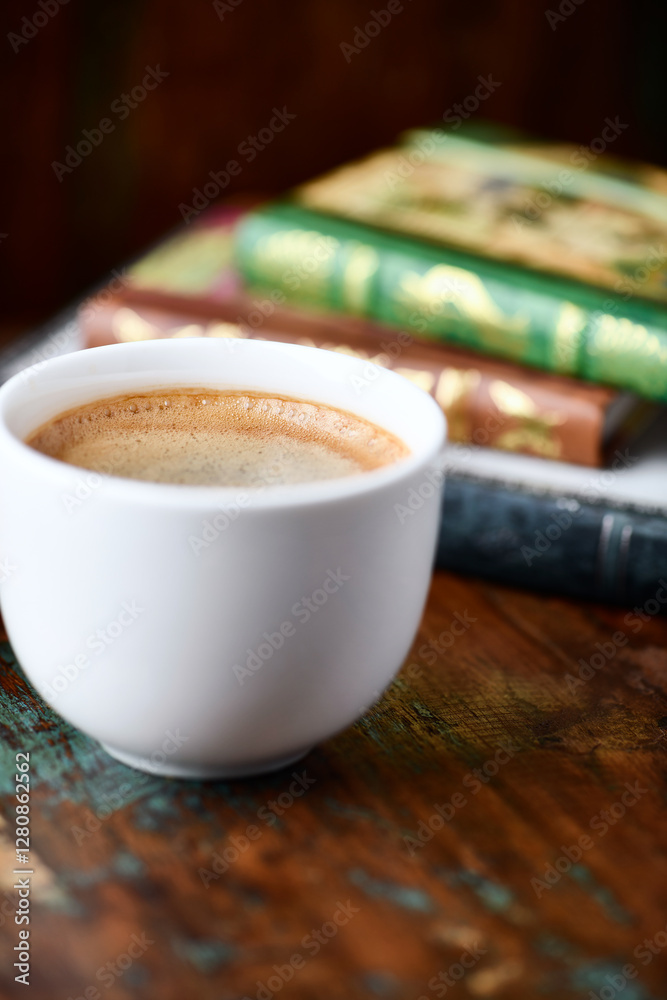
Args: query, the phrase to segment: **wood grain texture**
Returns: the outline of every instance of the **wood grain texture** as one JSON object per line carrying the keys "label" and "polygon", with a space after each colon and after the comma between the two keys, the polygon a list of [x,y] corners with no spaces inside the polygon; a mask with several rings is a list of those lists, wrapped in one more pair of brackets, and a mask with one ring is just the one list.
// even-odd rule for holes
{"label": "wood grain texture", "polygon": [[[87,986],[110,1000],[239,1000],[244,997],[289,1000],[481,998],[500,1000],[583,1000],[616,982],[630,963],[637,973],[620,993],[623,1000],[658,1000],[665,995],[667,956],[667,874],[665,811],[665,746],[667,734],[667,621],[649,615],[644,622],[622,610],[549,599],[439,573],[411,657],[380,703],[356,725],[318,748],[296,767],[267,777],[228,783],[189,783],[141,775],[109,759],[95,743],[62,722],[32,693],[6,643],[1,646],[2,814],[13,825],[13,763],[17,750],[30,751],[32,775],[32,977],[29,991],[13,982],[15,837],[7,831],[0,857],[0,987],[3,997],[55,1000],[85,996]],[[604,663],[586,683],[567,682],[598,652]],[[133,934],[145,950],[123,970]],[[566,858],[578,841],[586,845],[575,864]],[[629,637],[623,646],[610,638],[620,631]],[[655,956],[641,944],[657,939]]]}

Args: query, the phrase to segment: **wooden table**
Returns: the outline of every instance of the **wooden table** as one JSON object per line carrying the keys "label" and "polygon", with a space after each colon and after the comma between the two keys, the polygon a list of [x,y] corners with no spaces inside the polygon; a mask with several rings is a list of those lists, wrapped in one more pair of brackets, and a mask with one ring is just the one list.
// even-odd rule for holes
{"label": "wooden table", "polygon": [[[2,644],[2,805],[8,825],[0,862],[0,985],[3,997],[168,1000],[271,1000],[467,998],[601,1000],[657,1000],[667,995],[667,824],[665,818],[665,747],[667,740],[667,621],[650,616],[626,618],[627,610],[577,604],[441,574],[434,581],[425,619],[409,660],[381,702],[358,724],[334,738],[286,773],[230,783],[189,783],[144,776],[113,761],[93,742],[62,722],[34,697],[6,645]],[[30,989],[13,982],[16,909],[13,776],[16,751],[29,752],[32,781]]]}

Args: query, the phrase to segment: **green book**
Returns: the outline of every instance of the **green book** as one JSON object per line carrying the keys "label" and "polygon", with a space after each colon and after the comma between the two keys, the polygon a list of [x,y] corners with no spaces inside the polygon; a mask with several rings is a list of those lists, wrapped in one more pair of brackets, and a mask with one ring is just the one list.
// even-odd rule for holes
{"label": "green book", "polygon": [[[667,400],[667,175],[655,168],[611,163],[601,170],[595,152],[605,140],[578,149],[455,136],[439,130],[408,133],[402,145],[379,152],[296,189],[289,198],[262,206],[242,220],[236,235],[236,261],[246,281],[272,298],[372,318],[419,336],[441,339],[529,365],[635,391],[650,399]],[[612,135],[612,120],[603,135]]]}

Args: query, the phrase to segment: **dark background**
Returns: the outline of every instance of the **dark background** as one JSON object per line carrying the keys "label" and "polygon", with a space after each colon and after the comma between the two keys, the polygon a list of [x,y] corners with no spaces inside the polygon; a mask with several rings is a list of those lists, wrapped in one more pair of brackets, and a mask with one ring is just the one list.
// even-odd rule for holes
{"label": "dark background", "polygon": [[[339,163],[389,142],[405,127],[441,122],[443,114],[475,91],[478,76],[491,76],[502,84],[480,109],[485,118],[551,138],[587,144],[600,134],[607,116],[628,124],[612,152],[666,164],[664,43],[667,36],[667,4],[643,0],[617,4],[595,0],[467,0],[404,0],[402,11],[357,54],[344,56],[340,43],[353,43],[356,29],[387,4],[382,0],[233,0],[217,9],[211,0],[115,0],[69,0],[36,29],[22,19],[45,21],[39,0],[5,0],[2,12],[3,179],[0,212],[1,335],[6,339],[69,302],[165,231],[182,223],[178,204],[191,202],[193,189],[237,155],[239,143],[268,124],[275,106],[297,117],[233,179],[226,192],[277,192]],[[58,179],[52,166],[105,117],[111,117],[116,127],[75,169]],[[109,111],[113,101],[140,83],[148,67],[158,67],[170,75],[122,121]],[[59,0],[40,0],[52,12]]]}

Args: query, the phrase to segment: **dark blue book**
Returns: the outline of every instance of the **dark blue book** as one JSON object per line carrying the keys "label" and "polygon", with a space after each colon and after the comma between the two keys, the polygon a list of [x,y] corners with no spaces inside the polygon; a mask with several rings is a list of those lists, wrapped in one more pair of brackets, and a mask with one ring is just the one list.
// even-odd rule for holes
{"label": "dark blue book", "polygon": [[646,610],[650,615],[667,608],[667,518],[628,507],[624,509],[601,503],[588,503],[577,500],[451,475],[446,479],[442,523],[435,566],[531,590],[549,591],[579,598],[630,605],[650,603]]}

